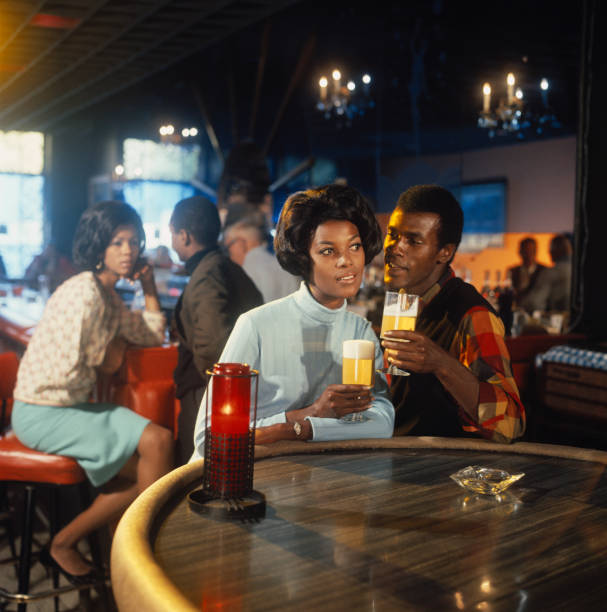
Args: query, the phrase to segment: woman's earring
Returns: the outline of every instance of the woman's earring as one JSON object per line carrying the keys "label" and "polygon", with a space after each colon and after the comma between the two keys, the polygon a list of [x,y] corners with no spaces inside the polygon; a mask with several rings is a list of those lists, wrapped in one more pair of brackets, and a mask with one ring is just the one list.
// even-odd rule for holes
{"label": "woman's earring", "polygon": [[97,271],[101,271],[103,268],[103,263],[104,262],[100,261],[96,264],[95,268]]}

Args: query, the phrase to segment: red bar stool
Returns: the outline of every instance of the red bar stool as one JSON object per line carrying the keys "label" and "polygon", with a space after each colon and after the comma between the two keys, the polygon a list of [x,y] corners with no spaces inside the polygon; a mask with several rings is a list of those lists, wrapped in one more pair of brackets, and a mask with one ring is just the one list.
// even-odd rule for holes
{"label": "red bar stool", "polygon": [[[0,439],[0,481],[3,485],[19,483],[25,487],[21,548],[18,563],[18,593],[10,593],[0,587],[0,599],[19,602],[19,612],[25,611],[27,602],[52,597],[56,597],[60,594],[79,589],[90,588],[91,585],[58,587],[58,575],[54,575],[54,589],[29,595],[29,579],[32,560],[32,545],[33,527],[37,494],[42,489],[48,489],[50,497],[50,537],[52,538],[58,529],[57,512],[57,495],[60,489],[69,486],[79,486],[84,506],[88,504],[88,483],[85,473],[75,460],[67,457],[49,454],[33,450],[21,444],[13,433],[9,433]],[[92,550],[93,557],[98,557],[98,551]]]}
{"label": "red bar stool", "polygon": [[[9,428],[13,402],[13,390],[15,386],[19,364],[19,359],[17,354],[13,352],[0,353],[0,436],[3,436],[5,431]],[[5,529],[9,541],[12,557],[16,558],[12,516],[8,510],[6,491],[5,485],[0,485],[0,523]]]}
{"label": "red bar stool", "polygon": [[16,353],[12,352],[0,353],[0,398],[1,404],[0,427],[0,434],[4,432],[10,423],[10,416],[12,411],[13,397],[13,390],[16,383],[17,374],[19,363],[19,359]]}
{"label": "red bar stool", "polygon": [[[23,445],[12,432],[5,433],[12,407],[12,395],[16,380],[18,365],[17,355],[13,353],[0,354],[0,388],[3,420],[0,441],[0,484],[3,490],[9,485],[21,484],[25,489],[21,546],[18,562],[18,593],[11,593],[0,587],[0,600],[18,602],[18,612],[25,611],[27,602],[57,596],[62,593],[91,586],[69,586],[58,589],[58,576],[56,571],[53,576],[54,589],[40,593],[29,594],[29,580],[32,557],[33,527],[37,494],[41,489],[47,489],[50,497],[50,538],[58,531],[58,493],[61,488],[69,486],[79,486],[83,508],[89,505],[88,483],[85,473],[75,460],[70,458],[36,451]],[[96,562],[99,563],[100,553],[95,541],[91,539],[91,551]],[[12,547],[13,556],[16,557],[14,543]]]}

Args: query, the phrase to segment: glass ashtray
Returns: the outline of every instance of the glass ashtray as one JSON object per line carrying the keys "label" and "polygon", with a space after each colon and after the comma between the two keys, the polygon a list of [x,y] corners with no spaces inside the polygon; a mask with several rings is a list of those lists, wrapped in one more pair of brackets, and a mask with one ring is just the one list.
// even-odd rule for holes
{"label": "glass ashtray", "polygon": [[468,466],[451,475],[450,478],[463,488],[467,490],[482,494],[497,495],[505,490],[512,484],[524,476],[524,473],[511,474],[507,471],[479,466]]}

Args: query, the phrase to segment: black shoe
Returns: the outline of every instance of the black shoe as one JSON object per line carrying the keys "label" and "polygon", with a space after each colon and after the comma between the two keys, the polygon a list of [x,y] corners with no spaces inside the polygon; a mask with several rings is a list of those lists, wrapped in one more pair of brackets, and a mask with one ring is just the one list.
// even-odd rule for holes
{"label": "black shoe", "polygon": [[48,547],[43,547],[39,553],[39,560],[45,567],[56,570],[64,576],[72,585],[79,586],[97,583],[104,580],[105,578],[102,572],[97,568],[93,567],[90,571],[85,574],[79,575],[75,575],[70,573],[61,566],[52,556]]}

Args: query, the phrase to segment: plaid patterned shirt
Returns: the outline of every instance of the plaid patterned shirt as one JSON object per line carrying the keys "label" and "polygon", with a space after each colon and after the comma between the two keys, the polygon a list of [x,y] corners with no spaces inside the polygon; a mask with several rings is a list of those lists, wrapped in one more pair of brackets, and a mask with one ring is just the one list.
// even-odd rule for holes
{"label": "plaid patterned shirt", "polygon": [[[459,322],[450,345],[441,347],[446,350],[472,372],[479,379],[479,400],[474,410],[468,411],[459,407],[459,419],[464,432],[477,433],[496,442],[510,442],[522,436],[525,430],[526,421],[525,410],[521,402],[518,389],[513,376],[509,354],[505,343],[503,322],[494,312],[483,306],[475,305],[467,310]],[[431,303],[448,281],[455,277],[451,268],[422,298],[425,309]]]}

